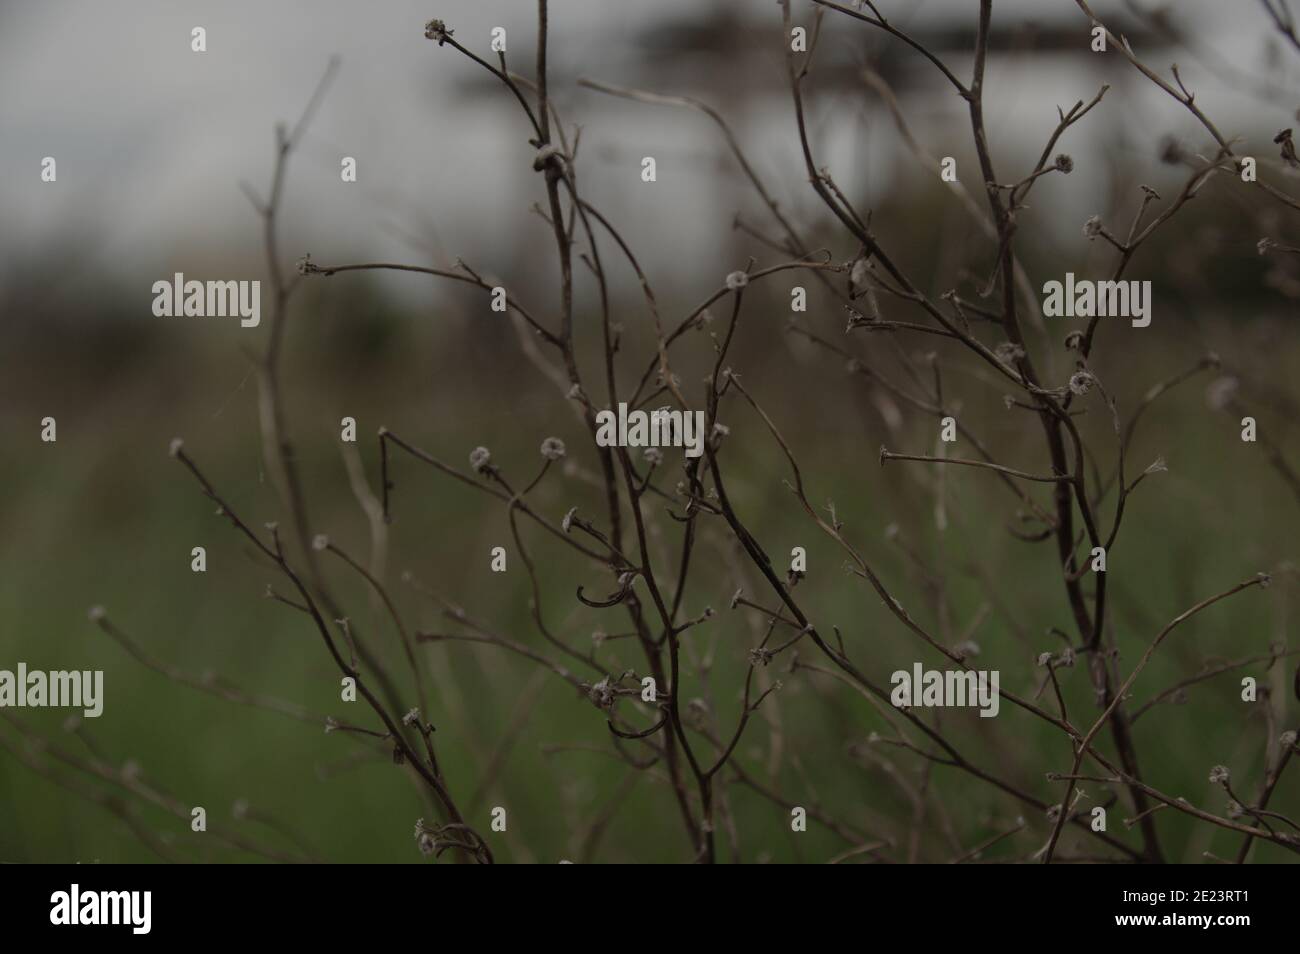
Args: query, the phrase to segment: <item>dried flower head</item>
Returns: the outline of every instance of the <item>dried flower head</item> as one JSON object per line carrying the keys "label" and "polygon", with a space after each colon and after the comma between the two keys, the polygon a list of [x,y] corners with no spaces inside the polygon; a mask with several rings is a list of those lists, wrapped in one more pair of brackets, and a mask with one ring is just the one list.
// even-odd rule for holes
{"label": "dried flower head", "polygon": [[1292,129],[1288,128],[1280,131],[1274,138],[1274,143],[1280,145],[1280,155],[1287,163],[1293,167],[1300,166],[1300,157],[1297,157],[1297,153],[1292,138]]}
{"label": "dried flower head", "polygon": [[420,711],[418,707],[413,707],[403,716],[402,721],[403,725],[410,727],[415,727],[419,725],[420,719]]}
{"label": "dried flower head", "polygon": [[550,163],[554,162],[557,166],[561,165],[564,158],[562,150],[556,144],[549,144],[539,150],[535,156],[533,164],[534,170],[539,171],[546,167]]}
{"label": "dried flower head", "polygon": [[564,442],[560,439],[556,437],[547,437],[542,443],[540,447],[540,453],[545,458],[552,461],[562,459],[566,454],[566,448]]}
{"label": "dried flower head", "polygon": [[653,467],[659,466],[663,461],[663,453],[658,447],[647,447],[643,452],[643,457],[648,464]]}
{"label": "dried flower head", "polygon": [[1068,174],[1074,170],[1074,160],[1067,154],[1062,153],[1057,155],[1054,161],[1054,165],[1057,170],[1064,174]]}
{"label": "dried flower head", "polygon": [[730,273],[726,277],[726,287],[730,290],[738,290],[745,287],[748,283],[748,275],[742,271],[735,271]]}
{"label": "dried flower head", "polygon": [[1091,241],[1100,236],[1103,228],[1101,219],[1099,215],[1094,215],[1086,220],[1082,229],[1083,235]]}
{"label": "dried flower head", "polygon": [[1228,767],[1221,765],[1216,765],[1211,768],[1209,775],[1209,781],[1214,784],[1218,784],[1222,785],[1228,783],[1230,779],[1230,773]]}
{"label": "dried flower head", "polygon": [[1019,359],[1025,357],[1026,353],[1023,347],[1009,341],[1003,341],[996,346],[993,350],[995,357],[1001,362],[1005,364],[1010,364]]}
{"label": "dried flower head", "polygon": [[1070,392],[1078,396],[1082,396],[1087,394],[1097,382],[1096,377],[1088,371],[1080,370],[1071,375],[1068,384]]}
{"label": "dried flower head", "polygon": [[615,688],[611,684],[608,676],[590,686],[588,690],[588,697],[597,708],[607,710],[612,707],[616,698]]}
{"label": "dried flower head", "polygon": [[491,454],[487,447],[480,446],[472,450],[469,456],[469,462],[472,470],[476,473],[482,473],[490,466]]}
{"label": "dried flower head", "polygon": [[448,29],[443,21],[439,19],[432,19],[426,23],[425,30],[425,36],[427,39],[434,40],[441,46],[452,36],[454,31]]}
{"label": "dried flower head", "polygon": [[416,839],[418,849],[423,856],[432,856],[437,851],[437,841],[433,834],[426,832],[422,832]]}

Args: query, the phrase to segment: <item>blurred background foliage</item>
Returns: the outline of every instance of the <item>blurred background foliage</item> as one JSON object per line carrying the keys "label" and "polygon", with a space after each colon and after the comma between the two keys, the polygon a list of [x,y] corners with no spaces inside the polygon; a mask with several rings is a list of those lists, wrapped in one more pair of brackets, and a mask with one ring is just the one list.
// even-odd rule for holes
{"label": "blurred background foliage", "polygon": [[[314,725],[219,701],[142,667],[85,618],[94,603],[155,658],[360,725],[374,721],[338,699],[338,675],[307,620],[261,594],[274,577],[165,451],[175,435],[250,525],[287,518],[261,462],[254,362],[268,328],[246,331],[231,319],[153,319],[144,288],[169,274],[264,278],[256,216],[170,250],[133,231],[131,266],[101,254],[114,223],[87,224],[70,208],[40,242],[7,251],[1,280],[0,667],[104,669],[105,714],[69,732],[66,711],[12,712],[51,746],[129,770],[228,826],[288,851],[300,839],[329,861],[419,861],[411,826],[431,808],[386,754]],[[1215,662],[1295,649],[1297,501],[1261,446],[1240,441],[1238,420],[1206,401],[1216,375],[1232,375],[1262,434],[1296,466],[1299,268],[1291,256],[1256,254],[1261,236],[1297,245],[1295,220],[1220,176],[1140,251],[1127,276],[1154,282],[1154,322],[1146,330],[1103,321],[1092,367],[1127,417],[1149,388],[1216,352],[1225,370],[1196,375],[1146,411],[1128,462],[1133,474],[1161,455],[1169,465],[1136,492],[1109,564],[1113,635],[1126,673],[1161,626],[1189,605],[1263,569],[1276,583],[1211,609],[1178,630],[1135,686],[1134,705]],[[986,472],[878,462],[878,448],[934,454],[939,426],[786,327],[792,319],[897,380],[935,354],[949,399],[1004,464],[1045,472],[1040,426],[1026,411],[1004,407],[1002,386],[945,339],[844,333],[844,311],[812,278],[788,271],[750,286],[729,364],[792,444],[814,503],[832,502],[848,536],[907,609],[949,646],[971,640],[1008,689],[1033,697],[1042,687],[1037,654],[1064,648],[1049,628],[1072,629],[1053,545],[1012,537],[1016,501]],[[355,417],[365,474],[377,492],[380,425],[463,470],[470,449],[483,444],[516,486],[535,474],[543,437],[564,438],[570,457],[530,495],[539,512],[557,522],[570,507],[602,515],[594,453],[564,397],[523,352],[513,328],[477,293],[422,276],[361,274],[309,279],[291,314],[283,379],[312,525],[354,556],[369,558],[371,534],[341,454],[339,419]],[[483,831],[496,804],[509,809],[509,832],[490,836],[499,861],[683,861],[691,854],[667,785],[616,758],[602,712],[560,679],[495,647],[445,641],[425,646],[440,761],[458,801]],[[821,862],[850,847],[818,822],[793,835],[785,799],[906,847],[914,824],[911,792],[926,791],[918,857],[945,861],[1026,819],[1027,829],[986,853],[995,861],[1028,858],[1050,830],[1044,817],[958,772],[867,741],[889,727],[851,687],[804,667],[823,665],[811,645],[763,673],[784,687],[765,702],[738,749],[738,762],[778,800],[733,781],[724,792],[738,842],[723,838],[722,859]],[[731,223],[736,212],[766,232],[770,222],[711,126],[694,114],[607,100],[564,84],[588,65],[560,27],[555,60],[564,119],[585,125],[578,174],[644,260],[665,320],[675,323],[753,256],[764,266],[785,259]],[[996,250],[947,186],[917,164],[857,72],[865,62],[889,76],[931,154],[955,156],[965,182],[976,167],[958,103],[865,29],[834,17],[806,94],[817,110],[811,128],[885,244],[921,289],[975,296]],[[1070,5],[1060,21],[1004,14],[989,75],[1070,85],[1063,106],[1113,84],[1103,104],[1060,143],[1078,169],[1036,185],[1017,248],[1035,287],[1066,272],[1103,278],[1115,252],[1080,232],[1090,213],[1126,228],[1145,183],[1170,199],[1186,177],[1169,144],[1205,147],[1173,102],[1153,101],[1118,59],[1082,66],[1060,47],[1083,43],[1087,28]],[[807,189],[780,67],[776,13],[737,3],[668,7],[635,37],[637,83],[705,98],[760,138],[759,161],[812,243],[846,262],[856,254]],[[510,143],[479,176],[409,197],[409,229],[388,257],[442,265],[467,247],[549,322],[559,309],[547,226],[527,206],[543,196],[520,117],[459,58],[463,86],[439,86],[434,111],[473,101],[490,133],[445,126],[447,147],[469,154]],[[448,630],[434,603],[400,580],[403,570],[499,632],[543,651],[504,505],[397,452],[385,577],[411,630]],[[749,407],[728,398],[722,464],[734,505],[780,567],[793,545],[807,548],[809,572],[796,594],[820,628],[839,627],[851,658],[882,685],[893,670],[943,661],[906,632],[796,505],[784,457]],[[1227,799],[1206,777],[1221,762],[1253,794],[1270,736],[1296,724],[1292,660],[1219,676],[1144,714],[1134,730],[1144,776],[1154,786],[1221,814]],[[153,861],[159,857],[118,818],[81,795],[110,787],[77,775],[0,722],[0,861]],[[735,590],[771,604],[741,552],[714,526],[699,549],[684,614],[718,613],[688,633],[683,699],[702,699],[723,737],[734,727],[749,651],[763,635],[754,613],[728,607]],[[580,607],[573,589],[602,590],[609,580],[527,522],[523,538],[538,566],[547,623],[574,646],[592,647],[608,673],[644,666],[621,611]],[[945,711],[937,719],[967,755],[1050,803],[1060,792],[1043,773],[1068,770],[1072,753],[1060,735],[1006,704],[997,720]],[[282,244],[326,264],[383,257],[317,215],[339,185],[327,132],[317,132],[291,169]],[[606,242],[624,382],[637,378],[653,351],[652,326],[634,277]],[[993,150],[1007,180],[1031,168],[1056,116],[1030,99],[996,112]],[[363,579],[331,560],[328,580],[364,638],[400,672],[396,633]],[[1171,861],[1234,855],[1239,839],[1166,810],[1157,819]],[[1290,118],[1259,95],[1254,109],[1215,118],[1258,150],[1263,172],[1297,192],[1267,141]],[[141,804],[138,817],[181,859],[257,860]],[[1029,319],[1029,347],[1057,385],[1072,369],[1062,339],[1081,322]],[[711,330],[695,330],[677,346],[673,365],[695,398],[713,361]],[[1094,394],[1078,421],[1104,477],[1115,461],[1111,419]],[[587,379],[596,382],[599,313],[584,273],[577,320]],[[914,23],[961,64],[962,34],[939,4]],[[651,506],[656,566],[676,568],[679,526]],[[1061,675],[1071,712],[1097,712],[1083,666]],[[1186,68],[1208,99],[1235,85],[1218,70]],[[660,182],[638,190],[639,159],[659,143]],[[1168,58],[1176,43],[1137,18],[1131,29]],[[1300,810],[1295,779],[1283,780],[1271,808]],[[1267,701],[1240,702],[1240,676],[1258,677]],[[22,749],[72,788],[30,771],[12,751]],[[510,552],[509,572],[490,573],[488,552],[499,544]],[[516,182],[504,212],[493,203],[499,174]],[[270,160],[255,147],[248,180],[263,183]],[[809,288],[808,313],[790,314],[792,285]],[[678,50],[696,68],[689,85],[669,68]],[[40,418],[58,419],[58,443],[39,442]],[[1110,831],[1123,840],[1130,808],[1121,798]],[[207,548],[208,573],[190,572],[190,549]],[[1191,13],[1178,24],[1192,43],[1206,30]],[[270,822],[229,817],[240,798]],[[249,121],[238,133],[256,145],[268,126]],[[1256,860],[1290,861],[1291,855],[1257,844]],[[1085,839],[1067,835],[1068,854],[1089,855]],[[738,48],[746,58],[726,68],[716,54]],[[679,459],[670,454],[663,487],[671,492]],[[581,8],[609,31],[619,17]],[[1088,803],[1106,803],[1102,786],[1086,785]],[[231,193],[244,168],[212,185]],[[889,317],[920,320],[896,302]]]}

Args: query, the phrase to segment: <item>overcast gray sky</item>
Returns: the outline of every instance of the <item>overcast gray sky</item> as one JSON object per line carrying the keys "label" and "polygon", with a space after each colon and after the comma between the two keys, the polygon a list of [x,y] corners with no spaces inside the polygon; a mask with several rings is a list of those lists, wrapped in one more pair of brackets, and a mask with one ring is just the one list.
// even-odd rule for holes
{"label": "overcast gray sky", "polygon": [[[445,20],[461,41],[486,54],[491,27],[506,27],[511,68],[532,73],[536,5],[525,0],[387,0],[362,4],[332,0],[274,0],[191,3],[87,0],[35,3],[0,2],[0,254],[18,257],[72,232],[94,238],[93,256],[118,268],[165,275],[189,262],[257,255],[257,224],[238,187],[241,179],[263,192],[271,167],[272,124],[296,117],[332,53],[341,56],[341,69],[292,169],[286,202],[285,247],[312,252],[319,262],[346,256],[411,259],[415,252],[399,233],[436,234],[446,254],[486,263],[503,242],[515,247],[528,233],[528,206],[540,196],[518,107],[464,58],[423,38],[423,22],[435,15]],[[770,60],[771,89],[737,89],[742,74],[731,58],[656,47],[653,30],[733,19],[758,31],[779,31],[779,9],[769,0],[555,0],[551,6],[554,89],[567,118],[584,126],[580,168],[590,194],[609,212],[651,230],[671,225],[680,241],[704,243],[730,230],[732,212],[751,203],[741,184],[718,186],[719,141],[704,119],[687,112],[615,101],[571,86],[577,76],[700,96],[726,109],[762,171],[772,174],[780,197],[796,207],[807,200],[776,50],[755,51],[755,65]],[[1266,62],[1268,25],[1254,0],[1182,0],[1171,7],[1213,54],[1204,63],[1179,50],[1175,55],[1204,108],[1227,122],[1226,134],[1279,128],[1294,120],[1286,111],[1224,81],[1222,64],[1249,74]],[[998,143],[1025,142],[1029,162],[1052,124],[1055,105],[1090,97],[1104,78],[1085,57],[1057,63],[1010,54],[990,66],[991,130]],[[840,106],[834,94],[816,98],[812,113],[824,160],[846,186],[888,188],[900,148],[883,121],[870,124],[856,100]],[[1178,106],[1128,70],[1125,98],[1097,121],[1193,132]],[[941,23],[970,26],[974,0],[882,0],[880,7],[917,30]],[[937,86],[916,106],[916,121],[930,148],[940,152],[949,127],[964,149],[970,133],[956,122],[961,104]],[[1043,24],[1088,29],[1073,0],[998,0],[995,22],[1008,26],[1031,17]],[[641,155],[657,156],[661,187],[649,203],[637,177]],[[830,15],[835,35],[866,38],[871,28]],[[39,182],[40,160],[49,154],[59,162],[57,188]],[[338,175],[342,156],[358,159],[359,183],[345,186]],[[1124,0],[1097,0],[1093,7],[1106,18],[1124,12]],[[190,51],[190,30],[207,29],[207,53]],[[796,17],[807,20],[811,5],[795,0]]]}

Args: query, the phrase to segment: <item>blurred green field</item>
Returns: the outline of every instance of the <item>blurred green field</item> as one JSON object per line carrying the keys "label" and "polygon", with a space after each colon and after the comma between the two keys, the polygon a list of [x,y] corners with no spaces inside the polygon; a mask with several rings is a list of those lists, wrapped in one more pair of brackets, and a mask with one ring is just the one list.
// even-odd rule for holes
{"label": "blurred green field", "polygon": [[[210,822],[292,851],[291,829],[324,861],[419,862],[412,825],[433,812],[404,772],[341,734],[197,693],[139,665],[86,619],[93,604],[157,659],[372,728],[374,716],[338,700],[338,675],[306,618],[261,596],[267,582],[288,589],[221,518],[166,448],[175,435],[249,524],[288,520],[260,465],[255,380],[239,329],[172,322],[80,340],[72,335],[7,355],[4,490],[0,503],[0,603],[5,665],[105,670],[106,710],[80,737],[61,728],[67,711],[15,711],[59,748],[121,767],[133,761],[147,782],[207,811]],[[907,410],[901,431],[889,431],[871,389],[844,371],[844,362],[783,335],[789,280],[751,296],[732,365],[792,442],[814,502],[832,501],[848,535],[910,612],[951,646],[967,638],[981,647],[975,666],[1001,670],[1003,686],[1032,697],[1042,682],[1036,654],[1064,646],[1048,627],[1071,628],[1053,545],[1020,543],[1005,530],[1016,503],[988,473],[907,463],[878,464],[878,447],[932,454],[938,425]],[[563,437],[578,474],[552,473],[529,499],[554,522],[573,505],[599,521],[599,495],[582,477],[597,466],[563,397],[519,354],[508,326],[487,324],[470,302],[452,296],[425,310],[398,305],[366,282],[316,286],[294,316],[287,369],[288,411],[314,526],[359,559],[369,557],[369,527],[349,484],[337,430],[342,415],[355,416],[369,485],[377,490],[380,424],[458,468],[481,443],[517,485],[536,473],[542,437]],[[1137,491],[1109,563],[1113,626],[1125,673],[1160,626],[1193,603],[1263,569],[1275,582],[1215,607],[1178,629],[1134,688],[1137,704],[1214,660],[1265,654],[1273,641],[1295,650],[1297,501],[1232,419],[1206,407],[1204,373],[1155,404],[1137,432],[1130,474],[1162,455],[1170,466]],[[426,646],[439,760],[468,817],[486,830],[493,805],[508,808],[508,832],[490,835],[498,861],[684,861],[691,853],[667,784],[617,760],[601,713],[560,679],[496,647],[446,642]],[[952,768],[934,767],[924,782],[919,758],[866,740],[888,726],[850,686],[781,660],[764,677],[782,680],[738,748],[741,765],[784,797],[906,845],[913,808],[896,779],[931,790],[919,857],[941,861],[1027,819],[1028,829],[987,852],[994,861],[1029,857],[1050,831],[1046,818]],[[398,453],[386,577],[411,630],[447,629],[434,604],[398,580],[404,570],[508,636],[547,652],[528,614],[528,584],[501,504]],[[785,490],[786,463],[753,412],[735,400],[721,414],[731,429],[722,457],[732,501],[780,567],[794,545],[807,547],[810,573],[795,593],[820,628],[839,627],[852,659],[883,685],[893,670],[942,660],[903,629]],[[1259,664],[1191,688],[1187,704],[1157,706],[1135,728],[1142,769],[1150,784],[1220,814],[1227,798],[1206,779],[1212,764],[1228,764],[1240,789],[1255,792],[1268,736],[1296,723],[1292,659],[1266,673]],[[1175,334],[1172,315],[1132,350],[1100,346],[1098,372],[1125,410],[1153,383],[1188,368],[1210,347],[1250,374],[1243,391],[1269,435],[1294,457],[1294,372],[1300,365],[1296,336],[1269,320],[1203,321]],[[119,818],[23,766],[7,750],[25,744],[9,723],[0,723],[0,861],[158,861]],[[682,698],[704,698],[723,735],[735,724],[748,650],[762,635],[753,614],[726,608],[736,588],[770,606],[764,586],[716,528],[701,546],[684,613],[718,612],[683,638],[692,660],[708,659],[707,677],[688,671]],[[1050,802],[1060,794],[1043,773],[1069,769],[1069,746],[1048,728],[1005,703],[997,720],[947,711],[939,720],[969,756]],[[625,613],[579,606],[575,586],[603,594],[611,582],[524,521],[524,539],[539,567],[547,624],[576,646],[590,647],[593,631],[624,632]],[[734,782],[724,792],[742,860],[823,861],[850,847],[818,823],[792,834],[787,809]],[[949,392],[960,396],[964,418],[1013,466],[1045,470],[1037,424],[940,347]],[[368,645],[380,651],[408,693],[394,629],[364,581],[333,559],[327,578]],[[1165,810],[1157,819],[1170,861],[1234,855],[1239,838]],[[157,809],[138,805],[140,820],[184,860],[257,861]],[[1106,475],[1114,456],[1109,421],[1095,401],[1080,421]],[[608,639],[597,654],[609,673],[645,666],[633,640]],[[674,567],[680,531],[661,511],[652,514],[657,565]],[[1083,666],[1062,675],[1072,713],[1097,713]],[[683,345],[683,379],[698,381],[709,346],[702,333]],[[1274,701],[1250,706],[1238,700],[1239,675],[1255,675]],[[840,334],[841,316],[821,302],[802,319],[826,334]],[[1270,807],[1284,813],[1300,810],[1300,786],[1285,778]],[[1111,812],[1111,833],[1136,845],[1124,800]],[[33,756],[78,787],[93,783],[35,749]],[[854,345],[886,368],[891,350],[871,337]],[[498,544],[511,553],[508,573],[490,573],[487,553]],[[58,443],[40,443],[38,420],[48,413],[58,419]],[[238,798],[275,824],[230,817]],[[207,548],[208,573],[190,572],[190,547]],[[1259,845],[1256,860],[1290,861],[1289,854]],[[825,665],[810,644],[797,650],[800,664]],[[1071,854],[1085,854],[1082,838],[1066,836]],[[681,312],[698,293],[665,303]],[[719,857],[734,857],[728,834]]]}

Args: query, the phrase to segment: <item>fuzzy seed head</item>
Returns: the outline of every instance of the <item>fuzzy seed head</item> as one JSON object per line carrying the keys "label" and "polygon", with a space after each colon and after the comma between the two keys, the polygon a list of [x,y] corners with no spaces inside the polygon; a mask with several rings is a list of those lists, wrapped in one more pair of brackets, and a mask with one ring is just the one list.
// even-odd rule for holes
{"label": "fuzzy seed head", "polygon": [[1088,393],[1096,383],[1096,377],[1089,372],[1081,370],[1071,375],[1068,384],[1069,390],[1077,396],[1082,396]]}
{"label": "fuzzy seed head", "polygon": [[454,31],[448,29],[444,21],[437,19],[432,19],[426,23],[425,30],[425,36],[427,39],[434,40],[441,46],[452,36]]}

